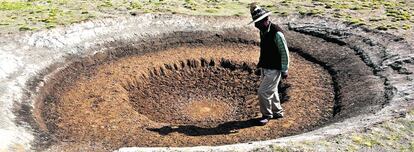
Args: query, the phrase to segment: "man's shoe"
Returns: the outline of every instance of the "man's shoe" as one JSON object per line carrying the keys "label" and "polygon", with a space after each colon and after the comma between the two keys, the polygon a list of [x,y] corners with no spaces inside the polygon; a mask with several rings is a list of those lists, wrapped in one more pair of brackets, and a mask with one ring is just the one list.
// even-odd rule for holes
{"label": "man's shoe", "polygon": [[283,112],[281,113],[275,113],[272,118],[275,119],[283,118],[284,117],[284,113]]}
{"label": "man's shoe", "polygon": [[270,120],[272,118],[268,117],[263,117],[258,120],[258,124],[262,126],[266,125]]}

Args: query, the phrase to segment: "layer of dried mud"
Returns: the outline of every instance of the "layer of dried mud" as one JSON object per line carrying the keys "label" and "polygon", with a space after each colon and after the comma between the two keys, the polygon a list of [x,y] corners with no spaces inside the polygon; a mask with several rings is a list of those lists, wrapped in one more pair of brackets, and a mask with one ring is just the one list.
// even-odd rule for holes
{"label": "layer of dried mud", "polygon": [[256,92],[260,77],[254,74],[255,69],[254,65],[258,58],[258,47],[251,45],[229,43],[225,45],[208,46],[184,46],[167,49],[162,51],[126,57],[96,65],[84,63],[86,67],[81,70],[69,67],[61,73],[59,78],[55,78],[59,83],[51,83],[44,101],[39,103],[37,111],[37,119],[48,143],[55,142],[65,148],[85,147],[85,144],[95,148],[112,149],[129,146],[184,146],[215,145],[264,140],[301,133],[322,125],[333,117],[334,97],[333,81],[329,73],[319,65],[306,60],[295,53],[291,54],[291,65],[289,78],[282,81],[281,93],[286,116],[285,118],[271,121],[267,126],[261,127],[255,126],[255,119],[259,114]]}

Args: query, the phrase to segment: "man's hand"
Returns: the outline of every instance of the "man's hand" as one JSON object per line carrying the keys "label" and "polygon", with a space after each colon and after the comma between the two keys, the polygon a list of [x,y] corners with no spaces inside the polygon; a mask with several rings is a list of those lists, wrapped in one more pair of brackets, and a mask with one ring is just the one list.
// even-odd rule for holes
{"label": "man's hand", "polygon": [[286,79],[288,76],[288,71],[285,71],[281,73],[282,79]]}

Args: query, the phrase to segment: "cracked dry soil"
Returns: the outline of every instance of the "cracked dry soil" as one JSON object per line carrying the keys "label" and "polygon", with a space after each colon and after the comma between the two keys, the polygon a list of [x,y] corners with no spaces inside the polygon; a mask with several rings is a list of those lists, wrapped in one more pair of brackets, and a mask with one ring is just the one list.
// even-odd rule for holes
{"label": "cracked dry soil", "polygon": [[95,150],[112,150],[122,147],[133,146],[148,147],[218,145],[254,141],[265,140],[302,133],[321,126],[333,117],[334,97],[333,81],[329,72],[317,64],[309,61],[297,54],[292,52],[289,78],[281,81],[280,92],[286,117],[282,119],[273,120],[266,126],[260,127],[254,125],[254,120],[260,115],[256,93],[259,83],[259,76],[255,75],[257,59],[259,54],[257,46],[237,43],[230,43],[225,45],[207,46],[199,46],[183,45],[161,51],[125,57],[95,65],[88,66],[80,70],[69,67],[60,74],[54,80],[59,82],[52,83],[45,99],[36,115],[45,139],[43,146],[54,144],[62,150],[84,149],[91,146]]}

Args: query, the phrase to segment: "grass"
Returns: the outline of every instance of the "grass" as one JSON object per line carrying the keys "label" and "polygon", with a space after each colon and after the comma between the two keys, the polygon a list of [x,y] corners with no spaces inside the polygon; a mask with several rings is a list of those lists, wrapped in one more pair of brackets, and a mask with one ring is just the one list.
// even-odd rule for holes
{"label": "grass", "polygon": [[54,1],[48,0],[32,0],[28,1],[0,1],[0,23],[2,23],[0,26],[0,33],[17,31],[31,31],[41,29],[49,28],[53,28],[60,25],[68,25],[88,19],[92,18],[95,15],[88,13],[88,8],[82,7],[83,4],[80,2],[74,2],[63,0],[58,0]]}
{"label": "grass", "polygon": [[272,149],[271,147],[272,151],[279,152],[289,152],[290,150],[288,148],[275,145],[272,145]]}
{"label": "grass", "polygon": [[383,24],[376,27],[375,26],[376,29],[385,31],[391,29],[399,29],[398,25],[391,23],[387,24]]}
{"label": "grass", "polygon": [[301,9],[303,10],[299,10],[299,14],[303,15],[312,16],[318,15],[322,15],[324,14],[324,10],[322,9],[306,9],[308,10]]}
{"label": "grass", "polygon": [[356,144],[361,146],[371,148],[376,145],[381,145],[381,144],[377,139],[376,137],[360,135],[355,135],[351,137],[352,141]]}
{"label": "grass", "polygon": [[136,1],[131,1],[129,5],[128,9],[134,9],[138,10],[142,8],[143,7],[141,3]]}
{"label": "grass", "polygon": [[[110,17],[122,15],[127,15],[139,13],[157,13],[203,15],[234,16],[243,16],[250,17],[248,5],[252,0],[101,0],[93,0],[89,1],[79,0],[8,0],[0,0],[0,33],[18,31],[35,30],[67,25],[95,18]],[[341,1],[329,0],[276,0],[272,1],[258,1],[260,5],[280,16],[287,16],[293,14],[298,14],[306,16],[316,16],[321,15],[329,17],[336,18],[353,25],[362,25],[381,30],[388,30],[392,29],[403,30],[411,30],[414,23],[414,1],[378,0],[373,1],[361,0],[345,0]]]}
{"label": "grass", "polygon": [[346,22],[352,25],[366,25],[365,21],[363,19],[359,18],[348,18]]}
{"label": "grass", "polygon": [[403,24],[402,27],[402,29],[407,30],[409,30],[413,27],[411,25],[407,24]]}
{"label": "grass", "polygon": [[285,150],[290,151],[348,151],[352,152],[357,151],[396,151],[409,152],[414,151],[414,138],[412,135],[414,132],[414,122],[412,118],[414,115],[414,109],[408,110],[407,116],[391,120],[386,121],[375,125],[366,130],[357,131],[353,131],[336,136],[332,138],[314,141],[306,141],[298,143],[294,143],[287,145],[289,146],[274,145],[274,151],[281,151]]}
{"label": "grass", "polygon": [[31,3],[21,2],[10,2],[4,1],[0,3],[0,9],[1,11],[14,10],[25,10],[30,9],[34,7],[39,7],[37,6],[33,6],[29,4]]}

